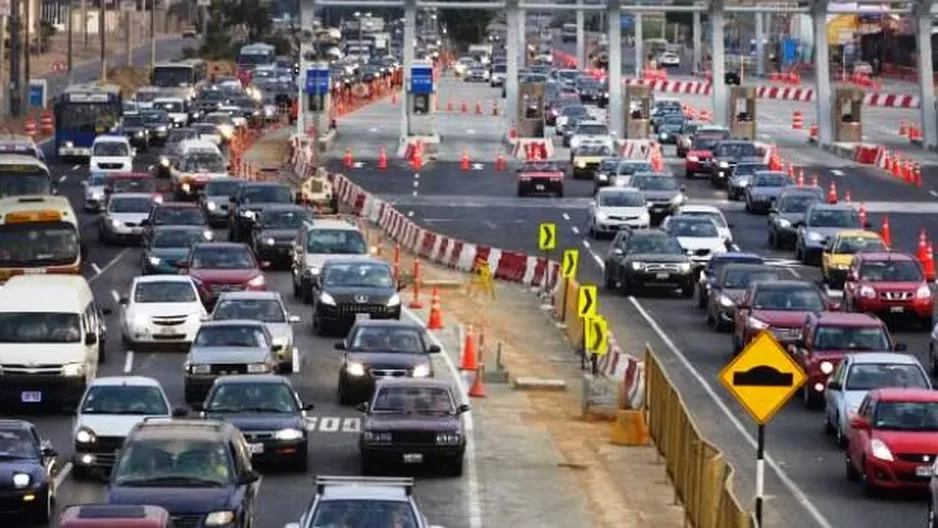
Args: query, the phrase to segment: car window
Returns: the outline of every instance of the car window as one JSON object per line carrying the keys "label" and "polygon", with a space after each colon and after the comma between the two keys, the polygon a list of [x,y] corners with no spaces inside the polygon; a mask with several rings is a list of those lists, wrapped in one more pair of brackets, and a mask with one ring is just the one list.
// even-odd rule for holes
{"label": "car window", "polygon": [[921,282],[924,278],[920,267],[914,262],[906,260],[897,260],[895,261],[869,261],[863,262],[859,268],[859,276],[861,280],[872,281],[913,282]]}
{"label": "car window", "polygon": [[199,331],[195,340],[195,345],[203,347],[239,347],[262,348],[267,347],[267,340],[262,329],[256,326],[223,325],[225,326],[203,326]]}
{"label": "car window", "polygon": [[938,431],[938,402],[900,401],[880,401],[876,406],[872,423],[873,428],[879,430],[929,432]]}
{"label": "car window", "polygon": [[103,142],[98,142],[93,145],[92,156],[113,157],[118,157],[129,156],[130,152],[128,145],[122,142],[108,141],[101,141]]}
{"label": "car window", "polygon": [[205,241],[205,233],[200,230],[164,229],[156,229],[152,236],[152,247],[157,248],[188,248],[197,243]]}
{"label": "car window", "polygon": [[397,352],[404,353],[421,353],[425,352],[421,330],[413,328],[395,328],[366,326],[359,327],[350,339],[352,350]]}
{"label": "car window", "polygon": [[729,269],[724,273],[723,280],[723,286],[728,289],[744,289],[754,282],[780,280],[782,277],[780,272],[775,270]]}
{"label": "car window", "polygon": [[238,382],[236,383],[222,383],[216,386],[206,401],[205,410],[211,412],[255,412],[294,413],[300,411],[291,389],[286,383],[252,383]]}
{"label": "car window", "polygon": [[182,225],[201,226],[207,224],[201,210],[194,207],[159,207],[154,211],[153,218],[153,224],[158,225]]}
{"label": "car window", "polygon": [[814,342],[814,350],[821,351],[841,351],[845,350],[856,351],[886,351],[890,349],[888,337],[882,327],[820,326],[815,333]]}
{"label": "car window", "polygon": [[418,524],[412,508],[408,502],[371,499],[350,499],[319,501],[313,516],[311,526],[318,527],[370,527],[417,528]]}
{"label": "car window", "polygon": [[272,299],[226,299],[222,298],[218,303],[213,314],[213,320],[254,320],[269,323],[286,323],[286,315],[283,306],[279,301]]}
{"label": "car window", "polygon": [[931,389],[930,385],[919,366],[911,364],[893,364],[885,363],[875,364],[859,363],[853,365],[847,373],[845,390],[852,391],[868,391],[880,388],[916,388]]}
{"label": "car window", "polygon": [[139,282],[135,288],[133,301],[140,304],[153,303],[189,303],[194,302],[199,298],[193,285],[189,282],[171,281],[160,281],[156,282]]}
{"label": "car window", "polygon": [[371,410],[375,412],[412,413],[455,413],[455,405],[449,390],[438,387],[381,387],[377,392]]}
{"label": "car window", "polygon": [[239,246],[235,247],[206,246],[204,247],[196,247],[193,251],[190,268],[195,269],[255,269],[258,267],[251,252],[248,248]]}
{"label": "car window", "polygon": [[154,203],[152,199],[147,197],[124,197],[114,196],[109,200],[108,211],[112,213],[125,214],[123,213],[138,214],[145,214],[149,213]]}
{"label": "car window", "polygon": [[858,213],[852,209],[815,209],[811,211],[808,224],[813,227],[841,227],[845,228],[854,227],[859,227],[860,223]]}
{"label": "car window", "polygon": [[367,253],[367,247],[361,233],[356,230],[348,229],[312,229],[307,233],[306,249],[309,254],[363,254]]}
{"label": "car window", "polygon": [[264,186],[247,186],[242,188],[239,202],[246,205],[250,204],[267,203],[292,203],[293,197],[287,187],[283,186],[278,186],[266,185]]}
{"label": "car window", "polygon": [[121,451],[112,476],[112,483],[117,486],[164,486],[179,482],[178,486],[219,487],[231,484],[235,474],[232,462],[224,442],[193,440],[182,437],[169,439],[141,439],[129,441]]}
{"label": "car window", "polygon": [[328,287],[389,288],[393,286],[393,278],[387,265],[364,262],[362,263],[328,264],[323,272],[323,285]]}
{"label": "car window", "polygon": [[141,415],[164,416],[169,414],[163,394],[157,387],[149,386],[94,386],[89,389],[82,403],[80,414],[135,415]]}
{"label": "car window", "polygon": [[758,288],[752,303],[753,309],[762,310],[801,311],[821,312],[825,310],[825,305],[819,293],[812,288]]}

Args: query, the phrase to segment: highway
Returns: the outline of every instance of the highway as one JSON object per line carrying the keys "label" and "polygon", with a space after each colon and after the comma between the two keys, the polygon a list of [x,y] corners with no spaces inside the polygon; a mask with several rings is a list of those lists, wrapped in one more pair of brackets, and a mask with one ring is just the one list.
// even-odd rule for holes
{"label": "highway", "polygon": [[[348,172],[352,179],[374,193],[396,202],[399,209],[411,215],[422,226],[466,241],[537,254],[536,232],[539,222],[556,222],[560,234],[559,248],[578,248],[581,252],[580,282],[602,284],[603,261],[609,242],[586,239],[586,210],[592,188],[590,182],[566,180],[565,198],[516,198],[514,172],[495,172],[490,161],[479,170],[461,171],[457,162],[442,159],[423,168],[418,177],[397,159],[388,171],[377,171],[371,163]],[[693,301],[667,296],[633,298],[604,293],[599,305],[620,339],[651,343],[680,387],[704,433],[719,444],[739,470],[739,494],[745,501],[753,489],[754,454],[745,435],[753,436],[755,427],[717,381],[716,374],[730,358],[730,335],[717,335],[705,326],[704,317]],[[768,451],[786,475],[782,479],[771,471],[768,482],[767,524],[771,526],[910,526],[921,522],[925,512],[924,502],[915,498],[866,499],[858,486],[845,480],[842,455],[822,431],[822,415],[793,402],[769,425]],[[839,160],[783,137],[775,137],[780,144],[788,140],[782,154],[791,156],[808,175],[817,174],[824,188],[835,182],[841,194],[849,188],[853,202],[866,202],[871,223],[877,227],[888,213],[895,245],[903,251],[914,251],[920,229],[938,236],[938,189],[928,186],[921,190],[889,179],[879,171]],[[769,250],[766,241],[766,217],[747,215],[740,203],[727,201],[723,192],[713,190],[702,180],[685,181],[691,202],[720,206],[732,226],[740,250],[758,253],[806,280],[818,280],[820,269],[798,265],[790,252]],[[379,110],[380,104],[371,110],[344,118],[339,125],[356,149],[376,152],[383,139],[367,144],[362,135],[367,127],[383,127],[377,120],[394,109]],[[921,359],[926,357],[928,334],[899,330],[896,337]],[[443,113],[437,116],[440,128],[457,129],[466,117]],[[476,148],[469,133],[454,138],[447,149]],[[674,158],[673,146],[665,149],[667,167],[683,178],[681,162]],[[476,85],[477,99],[487,98],[491,89]],[[567,152],[558,148],[557,159],[564,160]]]}

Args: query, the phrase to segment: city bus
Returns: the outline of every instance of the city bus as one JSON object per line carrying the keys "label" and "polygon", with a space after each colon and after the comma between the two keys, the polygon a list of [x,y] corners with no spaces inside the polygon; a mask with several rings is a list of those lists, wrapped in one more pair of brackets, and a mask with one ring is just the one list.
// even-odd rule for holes
{"label": "city bus", "polygon": [[166,62],[155,65],[151,72],[151,84],[159,88],[184,89],[184,94],[182,91],[173,93],[188,100],[195,96],[197,87],[207,78],[207,67],[205,61],[200,59],[190,59],[178,62]]}
{"label": "city bus", "polygon": [[53,108],[55,116],[55,143],[58,156],[64,160],[79,158],[86,160],[90,158],[92,144],[98,135],[109,132],[118,123],[123,111],[121,88],[116,85],[85,84],[68,86],[55,102]]}
{"label": "city bus", "polygon": [[1,154],[0,159],[0,197],[5,197],[29,195],[50,195],[56,193],[55,182],[47,165],[42,161],[26,154]]}
{"label": "city bus", "polygon": [[5,281],[14,275],[55,273],[66,274],[79,274],[85,250],[80,241],[80,226],[68,199],[61,196],[31,195],[0,198],[0,281]]}
{"label": "city bus", "polygon": [[239,71],[252,71],[256,66],[267,65],[276,65],[276,48],[272,45],[261,43],[247,44],[241,48],[237,59],[237,63]]}

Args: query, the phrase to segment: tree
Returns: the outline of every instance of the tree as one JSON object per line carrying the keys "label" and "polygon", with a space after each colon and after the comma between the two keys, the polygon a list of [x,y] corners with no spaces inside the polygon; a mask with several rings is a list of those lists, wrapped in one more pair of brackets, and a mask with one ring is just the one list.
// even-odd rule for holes
{"label": "tree", "polygon": [[461,44],[482,43],[486,36],[487,27],[494,17],[494,13],[486,10],[466,9],[445,9],[439,11],[442,20],[445,24],[447,29],[447,36],[454,41]]}
{"label": "tree", "polygon": [[203,57],[212,60],[233,59],[237,54],[236,42],[258,42],[270,38],[272,14],[268,3],[257,0],[217,0],[212,3],[208,11],[207,33],[204,38],[200,51]]}

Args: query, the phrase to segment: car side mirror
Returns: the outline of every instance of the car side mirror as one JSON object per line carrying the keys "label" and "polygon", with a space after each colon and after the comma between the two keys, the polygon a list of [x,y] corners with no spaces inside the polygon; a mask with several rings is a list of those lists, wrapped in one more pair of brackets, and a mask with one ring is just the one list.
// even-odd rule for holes
{"label": "car side mirror", "polygon": [[143,219],[140,223],[141,226],[149,226],[150,224],[150,220],[148,219]]}
{"label": "car side mirror", "polygon": [[861,416],[853,416],[850,421],[851,426],[855,429],[860,430],[866,430],[870,428],[870,424],[868,420]]}
{"label": "car side mirror", "polygon": [[98,342],[98,337],[96,332],[90,332],[88,333],[87,333],[84,340],[84,344],[87,345],[96,345]]}
{"label": "car side mirror", "polygon": [[311,411],[315,409],[315,405],[311,403],[307,403],[302,406],[302,410],[305,411]]}
{"label": "car side mirror", "polygon": [[827,390],[830,391],[840,391],[842,390],[842,386],[840,382],[836,381],[830,381],[827,385]]}
{"label": "car side mirror", "polygon": [[903,352],[907,350],[907,346],[905,343],[897,342],[894,346],[894,350],[897,352]]}
{"label": "car side mirror", "polygon": [[[181,418],[189,416],[189,409],[182,407],[177,407],[172,410],[172,418]],[[195,403],[191,406],[194,411],[198,412],[202,411],[203,407],[201,403]]]}
{"label": "car side mirror", "polygon": [[106,316],[108,315],[112,315],[113,313],[113,309],[109,307],[106,307],[101,309],[101,314]]}
{"label": "car side mirror", "polygon": [[471,406],[467,404],[461,404],[457,406],[456,413],[458,414],[462,414],[470,411],[471,410]]}
{"label": "car side mirror", "polygon": [[297,315],[289,315],[288,318],[288,322],[292,324],[301,322],[301,317]]}
{"label": "car side mirror", "polygon": [[335,350],[346,350],[347,348],[345,343],[343,342],[336,342],[334,345]]}
{"label": "car side mirror", "polygon": [[441,353],[441,347],[437,345],[430,345],[428,348],[428,353]]}
{"label": "car side mirror", "polygon": [[260,474],[253,470],[249,470],[242,475],[240,479],[240,484],[245,485],[252,484],[260,480]]}
{"label": "car side mirror", "polygon": [[52,446],[50,442],[46,440],[47,441],[43,441],[41,448],[41,453],[43,457],[48,458],[55,458],[58,454],[57,450]]}
{"label": "car side mirror", "polygon": [[278,343],[271,345],[271,351],[275,352],[279,352],[283,350],[285,345]]}
{"label": "car side mirror", "polygon": [[360,402],[356,407],[357,410],[363,413],[367,413],[369,409],[369,404],[366,402]]}

